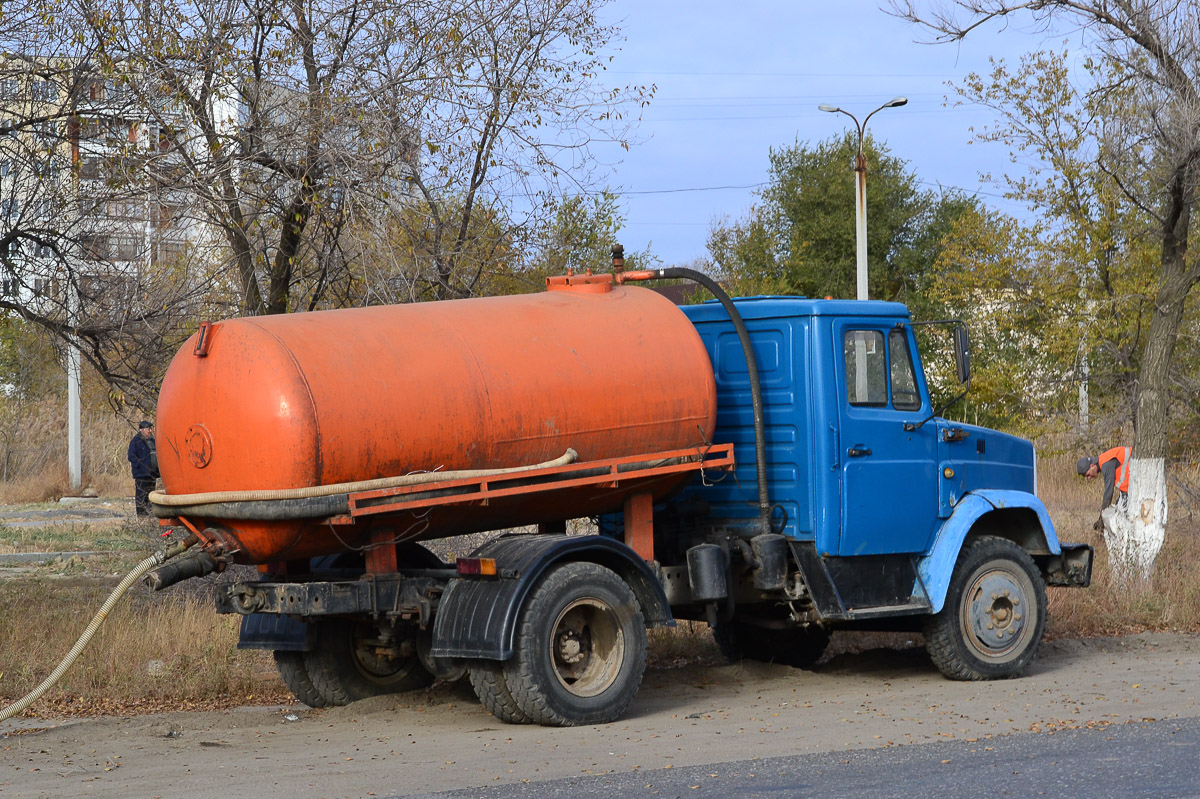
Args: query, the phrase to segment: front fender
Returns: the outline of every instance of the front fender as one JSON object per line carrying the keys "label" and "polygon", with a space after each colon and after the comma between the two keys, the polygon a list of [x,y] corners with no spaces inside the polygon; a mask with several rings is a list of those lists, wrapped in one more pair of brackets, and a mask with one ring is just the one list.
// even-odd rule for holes
{"label": "front fender", "polygon": [[1060,555],[1062,551],[1054,526],[1043,503],[1037,496],[1024,491],[987,489],[968,493],[956,504],[953,512],[939,530],[929,554],[918,560],[918,572],[935,613],[942,609],[957,559],[967,536],[973,532],[1006,538],[1015,542],[1033,555]]}

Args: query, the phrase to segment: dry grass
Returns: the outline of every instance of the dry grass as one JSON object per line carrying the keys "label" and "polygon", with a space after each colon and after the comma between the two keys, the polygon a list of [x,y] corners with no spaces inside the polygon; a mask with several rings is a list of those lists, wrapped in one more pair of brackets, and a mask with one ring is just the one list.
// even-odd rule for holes
{"label": "dry grass", "polygon": [[[277,702],[289,700],[269,653],[236,650],[239,619],[216,614],[209,603],[186,597],[163,602],[141,594],[120,604],[70,671],[33,710],[40,714],[110,712],[115,709],[154,710],[168,708],[227,706],[259,701]],[[16,699],[35,687],[64,656],[109,593],[117,579],[56,578],[0,582],[0,695],[6,702]]]}
{"label": "dry grass", "polygon": [[[76,494],[69,489],[70,481],[64,458],[62,463],[45,465],[39,472],[0,483],[0,504],[6,505],[57,501],[61,497]],[[134,483],[127,467],[124,474],[107,473],[99,474],[83,472],[83,492],[93,492],[96,496],[132,498],[134,492]]]}
{"label": "dry grass", "polygon": [[1053,637],[1080,637],[1123,634],[1145,630],[1200,630],[1200,572],[1193,565],[1200,561],[1200,532],[1197,528],[1198,506],[1189,488],[1200,481],[1200,469],[1193,465],[1174,468],[1170,489],[1170,517],[1166,542],[1159,556],[1153,576],[1148,582],[1120,583],[1113,579],[1103,538],[1091,528],[1098,516],[1102,489],[1099,481],[1088,481],[1075,475],[1074,457],[1063,456],[1049,459],[1039,464],[1039,492],[1055,524],[1060,540],[1088,543],[1094,547],[1096,555],[1091,589],[1050,589],[1050,621],[1048,634]]}
{"label": "dry grass", "polygon": [[0,504],[17,504],[46,502],[56,500],[67,493],[69,482],[66,466],[55,466],[47,465],[39,472],[14,479],[0,484]]}
{"label": "dry grass", "polygon": [[[70,493],[67,469],[67,440],[62,403],[59,398],[50,398],[22,409],[18,417],[9,409],[0,415],[0,503],[7,504],[52,501]],[[102,496],[133,496],[133,486],[127,455],[128,444],[136,430],[134,424],[106,409],[84,412],[82,419],[82,453],[83,485]]]}

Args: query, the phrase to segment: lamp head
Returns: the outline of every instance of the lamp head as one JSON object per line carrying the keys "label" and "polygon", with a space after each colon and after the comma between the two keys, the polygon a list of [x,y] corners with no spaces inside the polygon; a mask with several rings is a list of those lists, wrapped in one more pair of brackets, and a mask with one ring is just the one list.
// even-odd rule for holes
{"label": "lamp head", "polygon": [[907,104],[908,101],[906,97],[900,96],[894,98],[890,101],[883,107],[887,108],[903,106]]}
{"label": "lamp head", "polygon": [[841,110],[839,107],[824,103],[823,103],[818,106],[819,110],[826,112],[840,112]]}

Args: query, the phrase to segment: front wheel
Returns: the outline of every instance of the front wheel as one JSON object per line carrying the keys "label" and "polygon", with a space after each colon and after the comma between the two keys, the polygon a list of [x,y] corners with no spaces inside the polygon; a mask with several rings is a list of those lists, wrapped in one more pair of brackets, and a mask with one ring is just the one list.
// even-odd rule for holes
{"label": "front wheel", "polygon": [[925,626],[926,646],[933,662],[946,677],[958,680],[985,680],[1019,676],[1032,661],[1043,636],[1047,613],[1045,585],[1037,566],[1025,550],[1009,540],[987,536],[979,538],[963,549],[956,563],[943,609],[928,619]]}
{"label": "front wheel", "polygon": [[538,583],[526,601],[517,633],[514,657],[504,664],[504,680],[520,713],[531,722],[549,726],[570,726],[607,723],[620,717],[632,701],[641,683],[646,661],[646,637],[642,613],[633,591],[615,572],[592,563],[568,563],[554,568]]}

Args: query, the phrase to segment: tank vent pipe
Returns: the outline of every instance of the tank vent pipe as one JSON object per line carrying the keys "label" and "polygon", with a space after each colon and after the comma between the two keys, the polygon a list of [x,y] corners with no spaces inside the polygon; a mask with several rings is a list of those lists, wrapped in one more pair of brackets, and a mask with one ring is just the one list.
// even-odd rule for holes
{"label": "tank vent pipe", "polygon": [[685,279],[697,283],[710,292],[721,304],[728,314],[738,336],[747,366],[752,400],[755,441],[756,479],[758,490],[759,518],[760,534],[768,534],[772,532],[770,503],[766,467],[765,426],[762,393],[757,364],[748,332],[743,319],[729,296],[717,282],[707,275],[695,270],[678,267],[651,270],[619,272],[616,276],[617,283],[659,279]]}
{"label": "tank vent pipe", "polygon": [[151,569],[179,555],[198,542],[198,538],[190,533],[187,537],[163,550],[159,550],[139,563],[118,585],[111,593],[72,648],[50,675],[31,692],[4,708],[0,710],[0,722],[5,721],[24,711],[35,702],[66,673],[103,623],[117,602],[136,581]]}

